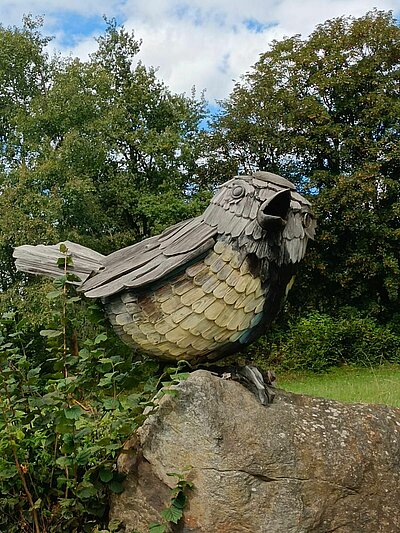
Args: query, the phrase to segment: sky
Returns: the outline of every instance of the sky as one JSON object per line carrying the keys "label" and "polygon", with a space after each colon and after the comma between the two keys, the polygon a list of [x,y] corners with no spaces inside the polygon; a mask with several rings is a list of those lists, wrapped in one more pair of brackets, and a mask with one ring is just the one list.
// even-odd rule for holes
{"label": "sky", "polygon": [[139,57],[146,65],[158,68],[158,75],[173,92],[190,94],[194,86],[198,97],[203,90],[211,108],[219,100],[227,97],[235,84],[257,61],[260,53],[265,52],[271,40],[299,34],[306,38],[318,24],[335,17],[346,15],[358,17],[375,8],[382,10],[392,10],[396,18],[400,18],[400,0],[204,0],[178,1],[170,0],[0,0],[0,23],[4,26],[20,26],[24,14],[30,13],[34,16],[44,16],[44,33],[55,37],[49,46],[65,55],[77,56],[85,60],[96,48],[95,37],[104,32],[105,24],[103,17],[114,18],[128,30],[133,30],[136,38],[143,40]]}

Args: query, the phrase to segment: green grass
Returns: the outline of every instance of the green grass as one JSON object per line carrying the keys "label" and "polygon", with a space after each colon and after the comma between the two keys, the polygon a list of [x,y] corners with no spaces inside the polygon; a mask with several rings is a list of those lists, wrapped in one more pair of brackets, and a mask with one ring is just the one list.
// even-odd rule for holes
{"label": "green grass", "polygon": [[278,375],[277,387],[293,392],[314,396],[323,397],[345,402],[377,403],[400,407],[400,365],[384,365],[379,367],[363,368],[345,367],[332,369],[328,372],[320,374],[303,372]]}

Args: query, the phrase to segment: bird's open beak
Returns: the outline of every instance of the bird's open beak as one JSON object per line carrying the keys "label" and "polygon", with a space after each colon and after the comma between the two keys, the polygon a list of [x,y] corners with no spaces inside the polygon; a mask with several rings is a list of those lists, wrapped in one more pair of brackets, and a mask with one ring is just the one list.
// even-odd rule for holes
{"label": "bird's open beak", "polygon": [[260,207],[257,216],[257,221],[263,229],[278,229],[286,225],[287,217],[289,211],[291,199],[291,193],[289,189],[285,189],[276,193],[270,198],[265,201]]}

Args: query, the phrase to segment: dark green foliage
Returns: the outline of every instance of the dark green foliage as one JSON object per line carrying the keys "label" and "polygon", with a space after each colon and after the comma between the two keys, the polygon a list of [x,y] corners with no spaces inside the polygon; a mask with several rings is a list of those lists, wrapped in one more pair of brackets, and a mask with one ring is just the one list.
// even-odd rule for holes
{"label": "dark green foliage", "polygon": [[287,329],[276,328],[267,340],[262,340],[251,349],[253,360],[263,367],[284,370],[310,370],[318,372],[334,366],[348,365],[371,366],[389,362],[400,363],[400,330],[392,326],[381,325],[371,318],[362,317],[356,312],[344,308],[342,316],[334,317],[316,312],[311,313],[287,325]]}
{"label": "dark green foliage", "polygon": [[28,318],[31,335],[39,352],[43,344],[37,333],[49,318],[50,310],[45,295],[48,288],[48,282],[32,280],[16,272],[12,257],[13,247],[23,244],[53,244],[68,238],[106,254],[161,231],[173,223],[199,214],[208,199],[206,187],[200,190],[196,172],[200,143],[198,125],[204,114],[203,100],[173,94],[156,76],[155,70],[135,61],[140,44],[125,28],[118,28],[115,21],[107,21],[105,33],[98,40],[98,49],[88,61],[59,57],[49,58],[45,50],[49,39],[41,34],[41,20],[27,18],[22,28],[0,28],[1,57],[0,62],[0,139],[2,143],[0,158],[0,311],[12,309]]}
{"label": "dark green foliage", "polygon": [[11,258],[13,247],[20,244],[54,243],[67,238],[107,254],[149,236],[182,219],[197,215],[207,200],[207,190],[199,191],[196,162],[200,152],[198,125],[204,114],[204,101],[173,94],[156,76],[155,70],[135,61],[140,45],[133,35],[109,20],[104,34],[98,38],[99,48],[88,60],[49,58],[44,49],[49,39],[41,35],[41,21],[27,20],[23,29],[0,27],[0,41],[3,52],[0,62],[0,139],[3,147],[0,156],[0,288],[3,292],[22,278],[15,273]]}
{"label": "dark green foliage", "polygon": [[[97,306],[85,304],[73,291],[68,283],[69,274],[64,274],[54,282],[52,291],[47,295],[53,306],[52,321],[40,333],[46,341],[42,354],[29,339],[28,321],[12,312],[3,314],[0,323],[0,509],[0,529],[11,533],[23,531],[73,532],[94,531],[94,527],[107,525],[108,495],[123,491],[123,477],[116,471],[116,458],[125,440],[144,421],[143,408],[155,406],[152,400],[162,382],[153,377],[156,367],[153,363],[142,363],[135,361],[132,354],[118,353],[114,339],[110,338],[99,317]],[[179,369],[167,369],[162,378],[164,385],[168,387],[186,377]],[[82,326],[82,305],[91,337],[79,338],[75,327]]]}

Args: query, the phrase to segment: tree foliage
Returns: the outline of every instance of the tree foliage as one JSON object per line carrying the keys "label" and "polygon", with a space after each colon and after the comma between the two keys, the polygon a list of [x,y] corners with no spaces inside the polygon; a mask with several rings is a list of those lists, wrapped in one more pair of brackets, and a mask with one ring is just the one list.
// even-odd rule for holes
{"label": "tree foliage", "polygon": [[[52,309],[46,327],[39,332],[45,343],[41,351],[32,341],[28,317],[21,317],[16,312],[3,313],[0,319],[0,530],[15,533],[23,531],[36,533],[61,531],[73,533],[102,531],[115,532],[121,529],[108,523],[108,503],[110,494],[122,492],[123,475],[116,468],[116,460],[126,440],[158,406],[158,399],[165,394],[177,394],[171,387],[187,377],[180,367],[166,369],[160,380],[154,375],[157,365],[136,361],[133,353],[128,354],[118,350],[105,322],[104,316],[97,305],[89,305],[74,293],[66,267],[70,259],[67,248],[61,245],[60,277],[54,280],[51,291],[46,295]],[[171,501],[171,508],[177,512],[187,482],[182,479],[178,483],[180,499]]]}
{"label": "tree foliage", "polygon": [[354,305],[372,314],[389,317],[398,307],[400,283],[399,251],[400,223],[400,156],[399,145],[400,123],[400,28],[390,13],[373,11],[360,18],[344,17],[330,20],[318,26],[308,39],[296,36],[273,42],[270,48],[236,86],[229,98],[222,103],[222,113],[213,121],[209,145],[210,172],[214,175],[233,171],[246,172],[257,169],[274,171],[289,177],[310,194],[319,222],[319,230],[316,243],[303,270],[305,282],[309,288],[304,295],[304,282],[294,294],[297,306],[310,305],[329,312],[342,305]]}
{"label": "tree foliage", "polygon": [[156,71],[134,60],[141,44],[132,35],[112,21],[108,21],[106,31],[98,40],[98,49],[87,62],[76,59],[49,58],[45,48],[49,39],[40,34],[40,21],[26,20],[23,29],[0,27],[0,41],[5,52],[0,60],[1,93],[0,98],[0,134],[2,143],[0,185],[0,261],[3,274],[1,290],[5,290],[15,279],[11,258],[12,247],[24,243],[53,242],[69,238],[106,253],[144,238],[172,223],[196,213],[203,203],[196,182],[196,161],[199,153],[198,124],[204,113],[204,104],[193,97],[172,94],[156,76]]}

